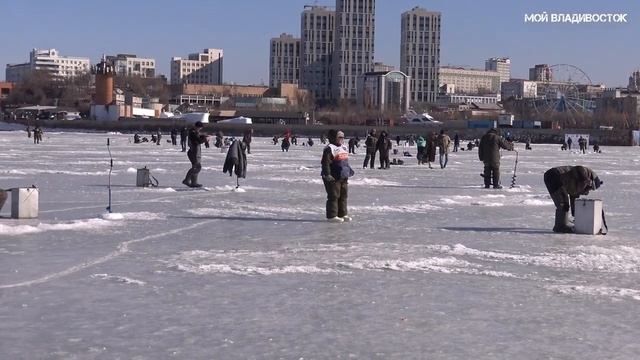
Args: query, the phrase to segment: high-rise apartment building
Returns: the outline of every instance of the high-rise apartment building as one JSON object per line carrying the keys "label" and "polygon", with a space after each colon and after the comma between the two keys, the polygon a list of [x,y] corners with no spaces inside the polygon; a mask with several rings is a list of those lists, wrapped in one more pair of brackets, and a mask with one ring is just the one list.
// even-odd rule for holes
{"label": "high-rise apartment building", "polygon": [[275,88],[279,86],[283,83],[288,84],[298,84],[300,76],[300,38],[294,38],[292,35],[283,33],[277,38],[270,39],[270,61],[269,86]]}
{"label": "high-rise apartment building", "polygon": [[336,0],[335,23],[336,28],[332,68],[332,94],[334,100],[356,100],[358,81],[359,76],[373,70],[374,56],[375,5],[375,0]]}
{"label": "high-rise apartment building", "polygon": [[504,57],[500,58],[495,57],[489,59],[485,61],[485,71],[497,71],[500,76],[500,82],[502,83],[510,81],[511,75],[511,62],[509,58]]}
{"label": "high-rise apartment building", "polygon": [[411,101],[435,103],[438,93],[439,79],[440,55],[441,13],[426,10],[420,7],[416,7],[402,14],[401,19],[401,37],[400,70],[411,78]]}
{"label": "high-rise apartment building", "polygon": [[186,60],[179,57],[173,57],[171,61],[171,84],[222,84],[223,80],[222,74],[223,66],[223,50],[207,48],[201,53],[196,53],[190,54]]}
{"label": "high-rise apartment building", "polygon": [[306,6],[301,15],[300,61],[300,87],[311,91],[316,100],[325,101],[331,99],[331,81],[332,59],[334,48],[335,16],[335,12],[323,6]]}
{"label": "high-rise apartment building", "polygon": [[56,49],[33,49],[30,53],[30,57],[29,62],[21,64],[6,64],[6,81],[16,83],[21,83],[30,71],[45,71],[55,78],[69,78],[90,72],[90,62],[89,58],[77,57],[60,56]]}

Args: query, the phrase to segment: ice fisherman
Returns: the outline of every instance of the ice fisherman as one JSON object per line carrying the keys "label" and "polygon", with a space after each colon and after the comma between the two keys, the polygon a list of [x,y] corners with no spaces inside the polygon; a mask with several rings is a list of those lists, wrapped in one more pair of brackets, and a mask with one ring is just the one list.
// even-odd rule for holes
{"label": "ice fisherman", "polygon": [[552,168],[546,171],[544,175],[544,182],[556,208],[555,213],[555,223],[552,231],[559,233],[574,233],[575,229],[569,218],[569,211],[571,211],[571,215],[575,216],[575,200],[582,195],[587,195],[589,191],[598,189],[603,183],[592,169],[582,166],[562,166]]}
{"label": "ice fisherman", "polygon": [[376,148],[379,153],[379,159],[380,165],[379,169],[389,169],[390,165],[389,154],[392,148],[392,143],[390,138],[386,131],[382,131],[378,139],[376,144]]}
{"label": "ice fisherman", "polygon": [[344,132],[331,129],[328,133],[329,144],[324,149],[321,164],[321,174],[325,189],[327,193],[326,210],[326,218],[331,222],[339,223],[352,220],[347,211],[348,183],[348,178],[354,175],[354,172],[350,166],[348,160],[348,149],[344,144]]}
{"label": "ice fisherman", "polygon": [[186,152],[187,143],[188,131],[187,127],[183,126],[180,131],[180,142],[182,150],[182,152]]}
{"label": "ice fisherman", "polygon": [[439,162],[442,170],[446,167],[448,163],[448,156],[451,143],[450,137],[446,134],[444,129],[441,129],[437,140],[439,148]]}
{"label": "ice fisherman", "polygon": [[512,151],[514,148],[512,143],[506,141],[500,134],[498,129],[492,128],[481,138],[478,150],[479,160],[484,162],[484,171],[483,175],[485,188],[489,188],[493,184],[493,189],[501,189],[500,180],[500,148]]}
{"label": "ice fisherman", "polygon": [[376,130],[372,129],[366,137],[365,142],[366,153],[363,165],[363,169],[367,167],[368,164],[371,169],[374,168],[376,152],[376,147],[377,141]]}
{"label": "ice fisherman", "polygon": [[242,140],[245,145],[247,152],[247,154],[251,154],[250,147],[251,141],[252,143],[253,129],[251,128],[247,129],[246,129],[243,135],[243,140]]}
{"label": "ice fisherman", "polygon": [[194,126],[188,131],[188,143],[189,149],[187,152],[188,159],[190,160],[192,166],[188,171],[182,183],[190,187],[195,188],[202,187],[202,185],[198,183],[198,175],[201,170],[201,144],[206,143],[210,137],[200,134],[203,127],[203,123],[199,121],[194,124]]}

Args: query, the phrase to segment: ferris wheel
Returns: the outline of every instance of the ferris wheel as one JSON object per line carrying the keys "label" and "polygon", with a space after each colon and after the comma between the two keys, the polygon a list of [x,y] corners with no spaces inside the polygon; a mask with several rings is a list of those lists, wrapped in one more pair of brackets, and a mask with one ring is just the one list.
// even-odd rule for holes
{"label": "ferris wheel", "polygon": [[575,66],[566,64],[557,64],[544,69],[542,74],[543,82],[538,82],[537,97],[534,103],[535,109],[539,116],[548,117],[561,117],[570,121],[585,115],[591,115],[595,108],[595,102],[591,100],[587,92],[581,86],[593,85],[587,74],[579,68]]}

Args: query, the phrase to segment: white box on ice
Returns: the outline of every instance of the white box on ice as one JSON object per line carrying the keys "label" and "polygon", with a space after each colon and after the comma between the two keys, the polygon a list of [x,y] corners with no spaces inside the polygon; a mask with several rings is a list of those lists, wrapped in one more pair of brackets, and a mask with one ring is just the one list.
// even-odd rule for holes
{"label": "white box on ice", "polygon": [[15,219],[38,218],[39,200],[39,189],[34,187],[30,188],[13,188],[11,194],[12,202],[11,213],[11,217]]}
{"label": "white box on ice", "polygon": [[585,234],[596,235],[601,231],[603,223],[602,218],[603,202],[599,199],[577,199],[575,203],[575,229],[577,234]]}

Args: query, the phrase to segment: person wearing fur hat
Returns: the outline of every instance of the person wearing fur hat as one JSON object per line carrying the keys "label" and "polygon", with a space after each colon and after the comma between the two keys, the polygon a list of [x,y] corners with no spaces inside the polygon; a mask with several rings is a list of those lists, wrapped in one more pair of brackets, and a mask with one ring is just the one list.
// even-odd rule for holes
{"label": "person wearing fur hat", "polygon": [[344,144],[344,132],[331,129],[328,133],[329,144],[324,148],[321,164],[321,174],[327,195],[326,208],[326,217],[328,221],[338,223],[352,220],[347,211],[348,183],[348,178],[355,174],[348,162],[348,149]]}
{"label": "person wearing fur hat", "polygon": [[592,169],[582,166],[561,166],[552,168],[545,172],[544,177],[544,181],[548,191],[556,207],[555,220],[553,231],[559,233],[574,233],[575,229],[569,218],[569,210],[571,210],[571,215],[575,217],[575,200],[582,195],[587,195],[589,191],[598,189],[603,183]]}

